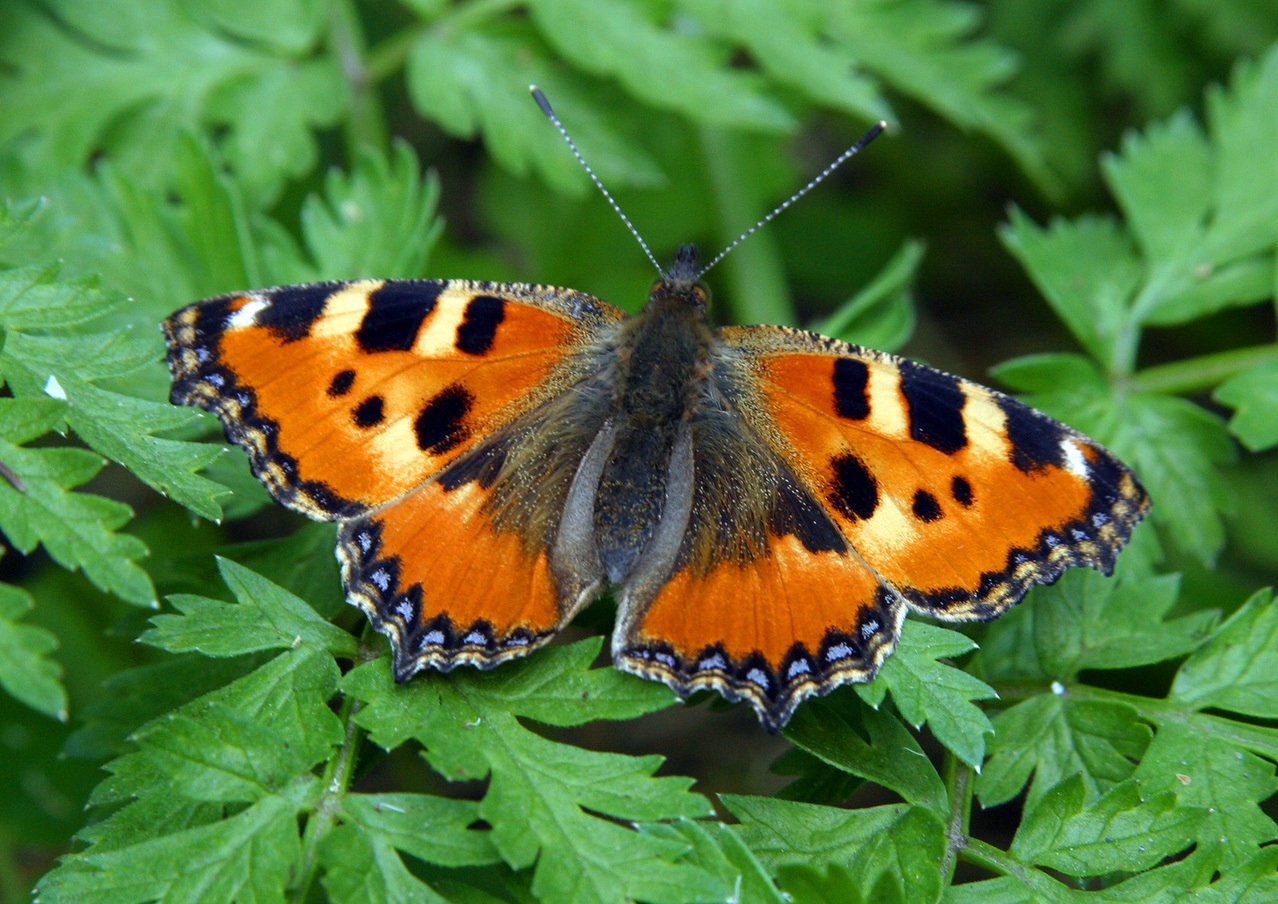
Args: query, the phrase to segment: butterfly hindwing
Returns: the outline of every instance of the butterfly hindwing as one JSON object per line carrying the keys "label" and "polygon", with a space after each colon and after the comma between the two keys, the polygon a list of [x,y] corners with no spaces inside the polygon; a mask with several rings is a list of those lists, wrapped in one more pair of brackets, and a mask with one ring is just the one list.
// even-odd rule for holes
{"label": "butterfly hindwing", "polygon": [[347,595],[390,640],[401,680],[429,665],[447,670],[459,662],[487,667],[540,646],[570,617],[578,598],[565,598],[549,575],[546,547],[573,470],[592,434],[561,411],[568,388],[598,366],[587,349],[625,314],[583,293],[549,287],[457,281],[368,281],[285,287],[223,296],[181,309],[164,324],[174,378],[173,401],[208,408],[221,418],[229,438],[249,451],[255,472],[278,500],[315,518],[342,521],[337,548]]}

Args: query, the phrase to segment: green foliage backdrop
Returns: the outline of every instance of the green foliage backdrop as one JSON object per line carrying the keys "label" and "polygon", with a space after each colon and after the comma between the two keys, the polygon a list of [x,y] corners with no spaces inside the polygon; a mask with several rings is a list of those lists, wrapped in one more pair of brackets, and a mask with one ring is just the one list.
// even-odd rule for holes
{"label": "green foliage backdrop", "polygon": [[[1271,902],[1278,899],[1278,606],[1267,587],[1278,575],[1278,359],[1274,307],[1278,234],[1278,6],[1274,0],[988,0],[112,0],[9,0],[0,10],[0,533],[0,899],[58,902],[621,902]],[[566,644],[497,670],[391,682],[385,644],[340,597],[329,526],[305,524],[273,507],[208,417],[169,407],[158,320],[193,299],[252,286],[360,276],[507,279],[570,285],[635,310],[652,271],[525,93],[532,82],[544,87],[593,164],[660,255],[689,240],[715,250],[804,183],[878,117],[893,123],[889,135],[727,259],[712,275],[720,321],[799,323],[997,383],[1104,441],[1137,469],[1155,503],[1112,579],[1074,572],[995,623],[959,632],[913,620],[878,680],[803,705],[781,739],[762,733],[750,714],[704,696],[680,706],[666,689],[598,663],[608,604],[587,611]]]}

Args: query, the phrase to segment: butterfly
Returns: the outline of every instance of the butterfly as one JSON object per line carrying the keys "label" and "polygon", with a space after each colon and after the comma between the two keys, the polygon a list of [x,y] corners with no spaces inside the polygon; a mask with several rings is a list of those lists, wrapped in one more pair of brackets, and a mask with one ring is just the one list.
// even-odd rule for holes
{"label": "butterfly", "polygon": [[653,286],[646,307],[635,316],[571,288],[460,280],[355,280],[236,292],[185,306],[164,323],[174,402],[213,411],[276,501],[313,518],[339,522],[337,550],[346,595],[391,642],[394,677],[403,682],[426,668],[493,667],[543,647],[609,585],[618,603],[610,653],[617,668],[665,683],[681,696],[706,688],[751,705],[769,731],[784,726],[802,700],[848,682],[869,682],[896,647],[907,609],[946,621],[990,620],[1073,565],[1107,573],[1150,504],[1137,479],[1115,456],[1085,435],[1001,393],[915,362],[798,329],[767,326],[712,328],[693,248],[685,247]]}

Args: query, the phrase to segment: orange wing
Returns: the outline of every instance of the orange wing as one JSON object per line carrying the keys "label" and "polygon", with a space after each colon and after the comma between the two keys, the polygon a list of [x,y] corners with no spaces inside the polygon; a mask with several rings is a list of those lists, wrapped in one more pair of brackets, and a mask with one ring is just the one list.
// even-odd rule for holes
{"label": "orange wing", "polygon": [[1086,565],[1111,574],[1116,556],[1150,506],[1144,490],[1123,463],[1089,437],[1001,393],[914,362],[795,330],[756,328],[724,332],[728,343],[754,351],[762,405],[750,412],[755,428],[782,439],[779,451],[802,475],[859,555],[894,589],[922,613],[949,620],[988,620],[1018,602],[1033,584],[1053,582],[1067,566]]}
{"label": "orange wing", "polygon": [[178,311],[164,324],[174,382],[170,400],[216,412],[230,439],[249,452],[254,472],[280,502],[320,520],[345,519],[404,495],[474,445],[477,440],[581,378],[570,372],[570,351],[625,315],[617,309],[575,291],[535,286],[459,281],[361,281],[294,286],[233,294],[203,301]]}
{"label": "orange wing", "polygon": [[[239,293],[203,301],[177,312],[164,324],[174,382],[171,400],[215,411],[231,440],[248,450],[255,473],[280,502],[318,519],[343,521],[338,548],[347,595],[391,641],[400,680],[429,665],[446,670],[459,662],[488,667],[541,645],[569,619],[582,600],[564,598],[549,574],[545,541],[575,463],[590,438],[536,431],[543,411],[572,404],[565,391],[597,368],[589,349],[626,315],[619,310],[575,291],[534,286],[453,281],[366,281],[306,285]],[[499,481],[512,423],[556,449],[533,482]]]}
{"label": "orange wing", "polygon": [[[1093,440],[1000,393],[910,361],[801,331],[766,326],[723,330],[716,365],[722,395],[741,422],[740,434],[768,448],[732,469],[738,482],[770,482],[770,488],[741,495],[770,499],[762,513],[736,501],[733,487],[709,491],[719,498],[719,523],[692,524],[671,579],[648,598],[625,599],[613,657],[625,669],[668,683],[681,694],[705,687],[751,703],[772,730],[785,724],[800,700],[850,681],[869,681],[896,645],[906,603],[931,616],[951,620],[991,619],[1019,601],[1034,583],[1051,583],[1070,565],[1089,565],[1110,574],[1116,555],[1148,508],[1148,499],[1129,469]],[[737,537],[730,556],[707,554],[706,535]],[[703,494],[709,468],[697,457],[697,492]]]}

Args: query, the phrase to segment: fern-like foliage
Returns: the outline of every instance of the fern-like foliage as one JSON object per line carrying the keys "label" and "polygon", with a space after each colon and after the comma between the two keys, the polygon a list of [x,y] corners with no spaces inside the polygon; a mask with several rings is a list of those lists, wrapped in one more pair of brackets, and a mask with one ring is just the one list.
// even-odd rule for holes
{"label": "fern-like foliage", "polygon": [[[0,900],[147,902],[881,902],[967,904],[1278,901],[1278,603],[1265,585],[1278,580],[1278,354],[1273,317],[1278,224],[1278,14],[1261,2],[967,4],[958,0],[673,0],[355,1],[347,0],[20,0],[0,6],[0,527],[0,751]],[[798,188],[875,118],[903,125],[715,269],[721,321],[803,323],[857,343],[906,351],[977,378],[990,363],[1001,384],[1109,445],[1136,469],[1155,503],[1111,579],[1073,571],[994,623],[958,631],[912,620],[877,680],[804,703],[778,740],[736,710],[622,674],[597,661],[610,612],[588,609],[571,641],[502,668],[392,681],[385,644],[341,598],[330,525],[300,524],[277,510],[208,417],[169,406],[157,320],[194,299],[236,289],[332,278],[433,276],[566,283],[633,309],[652,278],[647,263],[525,94],[532,81],[548,92],[592,163],[660,254],[690,239],[721,247]]]}

